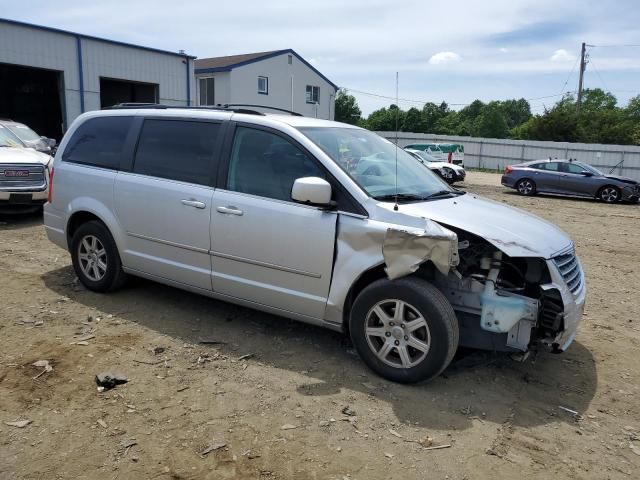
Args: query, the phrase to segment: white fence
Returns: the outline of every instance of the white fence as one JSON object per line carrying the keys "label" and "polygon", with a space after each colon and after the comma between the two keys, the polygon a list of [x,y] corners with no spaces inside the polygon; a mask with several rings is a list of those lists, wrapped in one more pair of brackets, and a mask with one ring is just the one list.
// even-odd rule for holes
{"label": "white fence", "polygon": [[[497,139],[400,132],[398,132],[398,144],[403,147],[412,143],[430,143],[434,142],[443,143],[459,143],[463,145],[465,151],[464,162],[465,167],[491,169],[502,171],[506,166],[532,160],[548,158],[573,158],[591,165],[607,173],[626,176],[640,181],[640,146],[593,144],[541,141]],[[395,142],[396,132],[376,132],[382,136]]]}

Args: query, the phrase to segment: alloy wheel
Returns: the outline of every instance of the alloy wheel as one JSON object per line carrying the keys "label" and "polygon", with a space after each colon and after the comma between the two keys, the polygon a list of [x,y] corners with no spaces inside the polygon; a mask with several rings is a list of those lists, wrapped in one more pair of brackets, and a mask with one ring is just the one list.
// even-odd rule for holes
{"label": "alloy wheel", "polygon": [[612,203],[618,200],[618,190],[612,187],[607,187],[602,190],[601,195],[601,199],[606,202],[608,203]]}
{"label": "alloy wheel", "polygon": [[521,194],[525,195],[529,195],[533,192],[534,188],[534,186],[532,182],[528,180],[522,180],[518,185],[518,190]]}
{"label": "alloy wheel", "polygon": [[367,314],[365,325],[365,335],[369,346],[379,360],[390,366],[397,368],[410,368],[422,362],[430,350],[431,342],[431,335],[427,322],[417,309],[408,303],[397,299],[388,299],[376,303]]}
{"label": "alloy wheel", "polygon": [[101,280],[105,275],[107,270],[108,262],[106,250],[104,246],[96,236],[92,235],[85,235],[79,244],[78,249],[78,258],[80,267],[84,275],[90,280],[96,282]]}

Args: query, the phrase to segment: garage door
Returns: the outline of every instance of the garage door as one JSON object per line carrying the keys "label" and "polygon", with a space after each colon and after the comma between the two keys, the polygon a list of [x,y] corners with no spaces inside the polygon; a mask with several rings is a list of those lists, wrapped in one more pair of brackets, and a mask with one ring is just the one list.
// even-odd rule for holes
{"label": "garage door", "polygon": [[63,102],[63,93],[64,89],[62,72],[0,63],[0,118],[11,119],[26,124],[41,135],[60,140],[64,129]]}

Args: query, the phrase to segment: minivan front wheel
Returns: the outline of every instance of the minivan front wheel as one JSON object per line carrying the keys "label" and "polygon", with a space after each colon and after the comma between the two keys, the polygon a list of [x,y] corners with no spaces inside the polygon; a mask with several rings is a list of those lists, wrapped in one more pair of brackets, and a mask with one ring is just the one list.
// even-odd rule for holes
{"label": "minivan front wheel", "polygon": [[71,252],[73,267],[81,283],[90,290],[101,292],[105,292],[119,288],[125,281],[126,275],[123,271],[116,245],[109,231],[103,223],[96,221],[90,221],[83,224],[74,232],[71,242]]}
{"label": "minivan front wheel", "polygon": [[459,328],[453,308],[443,294],[432,285],[421,279],[413,277],[406,277],[392,281],[385,279],[376,281],[364,289],[355,300],[351,313],[349,326],[352,342],[364,362],[375,372],[386,379],[402,383],[412,383],[428,380],[440,374],[450,363],[458,346]]}

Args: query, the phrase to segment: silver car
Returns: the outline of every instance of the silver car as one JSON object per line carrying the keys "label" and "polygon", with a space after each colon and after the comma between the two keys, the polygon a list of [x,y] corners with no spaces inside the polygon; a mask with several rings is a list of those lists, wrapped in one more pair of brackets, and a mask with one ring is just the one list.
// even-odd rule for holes
{"label": "silver car", "polygon": [[534,195],[538,193],[545,193],[596,198],[608,203],[623,201],[637,202],[640,197],[640,182],[624,177],[604,173],[586,163],[570,160],[549,159],[532,161],[507,167],[501,180],[502,185],[516,189],[521,195]]}
{"label": "silver car", "polygon": [[140,276],[183,289],[347,333],[366,364],[384,378],[407,383],[430,379],[446,369],[459,346],[523,353],[542,345],[560,353],[572,343],[583,311],[586,292],[583,272],[570,238],[553,225],[527,213],[449,187],[402,149],[372,132],[344,124],[299,116],[269,115],[243,110],[156,107],[124,108],[83,114],[74,122],[59,146],[52,173],[52,199],[45,207],[44,223],[49,240],[70,252],[75,271],[86,288],[102,293],[122,287],[128,275]]}

